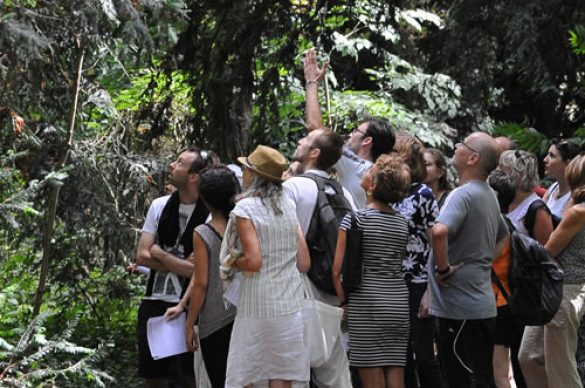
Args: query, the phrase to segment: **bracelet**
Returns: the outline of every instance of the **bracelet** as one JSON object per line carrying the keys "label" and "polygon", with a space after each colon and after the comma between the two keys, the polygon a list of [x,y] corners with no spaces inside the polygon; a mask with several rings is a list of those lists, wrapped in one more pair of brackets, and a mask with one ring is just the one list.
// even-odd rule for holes
{"label": "bracelet", "polygon": [[317,85],[318,83],[318,81],[314,80],[309,80],[307,81],[306,82],[306,86],[309,86],[310,84],[314,84],[313,83]]}
{"label": "bracelet", "polygon": [[450,270],[450,265],[447,265],[447,267],[445,269],[441,270],[438,269],[438,267],[435,267],[435,270],[438,275],[443,275],[447,274]]}

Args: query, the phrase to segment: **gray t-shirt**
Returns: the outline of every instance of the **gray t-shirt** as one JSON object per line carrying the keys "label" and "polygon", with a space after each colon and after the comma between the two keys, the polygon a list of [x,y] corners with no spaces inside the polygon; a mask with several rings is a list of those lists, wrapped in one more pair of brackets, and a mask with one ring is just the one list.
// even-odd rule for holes
{"label": "gray t-shirt", "polygon": [[484,319],[496,317],[495,299],[491,286],[490,272],[497,242],[506,236],[508,232],[505,222],[501,214],[495,194],[485,181],[474,180],[463,185],[450,193],[437,221],[448,227],[448,258],[450,266],[464,262],[463,266],[448,279],[448,287],[440,287],[434,277],[434,258],[430,259],[428,268],[433,275],[429,277],[431,289],[429,310],[432,315],[444,318],[461,320],[468,319]]}

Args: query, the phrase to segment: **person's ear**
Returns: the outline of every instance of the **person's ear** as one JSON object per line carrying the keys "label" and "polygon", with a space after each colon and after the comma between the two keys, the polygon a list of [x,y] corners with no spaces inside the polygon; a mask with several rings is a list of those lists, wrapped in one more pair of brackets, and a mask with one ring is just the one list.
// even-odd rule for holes
{"label": "person's ear", "polygon": [[321,151],[319,148],[312,148],[310,151],[311,160],[312,159],[317,160],[319,158]]}

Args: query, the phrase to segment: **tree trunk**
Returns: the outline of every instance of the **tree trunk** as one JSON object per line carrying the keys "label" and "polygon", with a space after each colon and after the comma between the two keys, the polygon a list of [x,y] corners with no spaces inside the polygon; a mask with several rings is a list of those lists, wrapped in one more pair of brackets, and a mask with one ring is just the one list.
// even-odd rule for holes
{"label": "tree trunk", "polygon": [[[51,250],[51,241],[53,238],[55,221],[60,189],[63,183],[59,181],[49,181],[49,193],[42,238],[42,250],[41,269],[37,291],[35,297],[33,312],[34,317],[39,314],[42,303],[43,296],[46,286],[46,281],[48,276]],[[67,133],[67,141],[62,150],[62,154],[59,162],[55,167],[55,171],[60,170],[66,162],[73,138],[73,134],[77,109],[84,55],[84,50],[78,39],[78,53],[76,63],[76,83],[72,85],[73,97],[71,104]]]}

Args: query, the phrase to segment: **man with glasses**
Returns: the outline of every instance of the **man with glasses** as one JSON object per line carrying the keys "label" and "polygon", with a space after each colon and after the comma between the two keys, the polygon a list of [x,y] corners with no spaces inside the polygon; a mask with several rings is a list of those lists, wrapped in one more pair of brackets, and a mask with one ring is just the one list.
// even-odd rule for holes
{"label": "man with glasses", "polygon": [[433,256],[428,264],[430,299],[429,314],[439,317],[439,358],[444,375],[450,387],[495,387],[492,364],[496,310],[495,300],[491,285],[490,269],[493,259],[497,256],[508,233],[505,222],[500,213],[500,209],[495,194],[486,182],[489,173],[497,167],[499,156],[499,145],[486,133],[475,132],[456,145],[452,163],[458,174],[460,186],[449,195],[432,230]]}
{"label": "man with glasses", "polygon": [[193,229],[207,220],[208,212],[203,202],[199,200],[199,172],[213,162],[211,153],[190,147],[180,153],[178,157],[169,167],[169,183],[177,189],[171,194],[155,199],[149,208],[137,248],[136,262],[127,268],[132,272],[136,272],[139,265],[150,269],[146,294],[139,307],[137,329],[139,357],[139,376],[145,379],[146,386],[150,388],[163,387],[169,382],[181,387],[195,387],[193,353],[186,353],[157,360],[152,358],[147,339],[147,322],[150,318],[164,315],[167,308],[175,306],[179,301],[192,275],[193,265],[189,258],[193,250],[192,239]]}
{"label": "man with glasses", "polygon": [[[340,159],[334,166],[337,171],[339,182],[350,191],[358,208],[364,208],[366,195],[361,185],[362,177],[380,155],[392,151],[395,141],[395,135],[392,126],[385,120],[371,118],[364,121],[351,132]],[[318,81],[323,79],[328,65],[318,68],[315,51],[311,48],[306,54],[303,61],[306,84],[306,118],[308,130],[323,129],[322,118],[318,98]]]}

